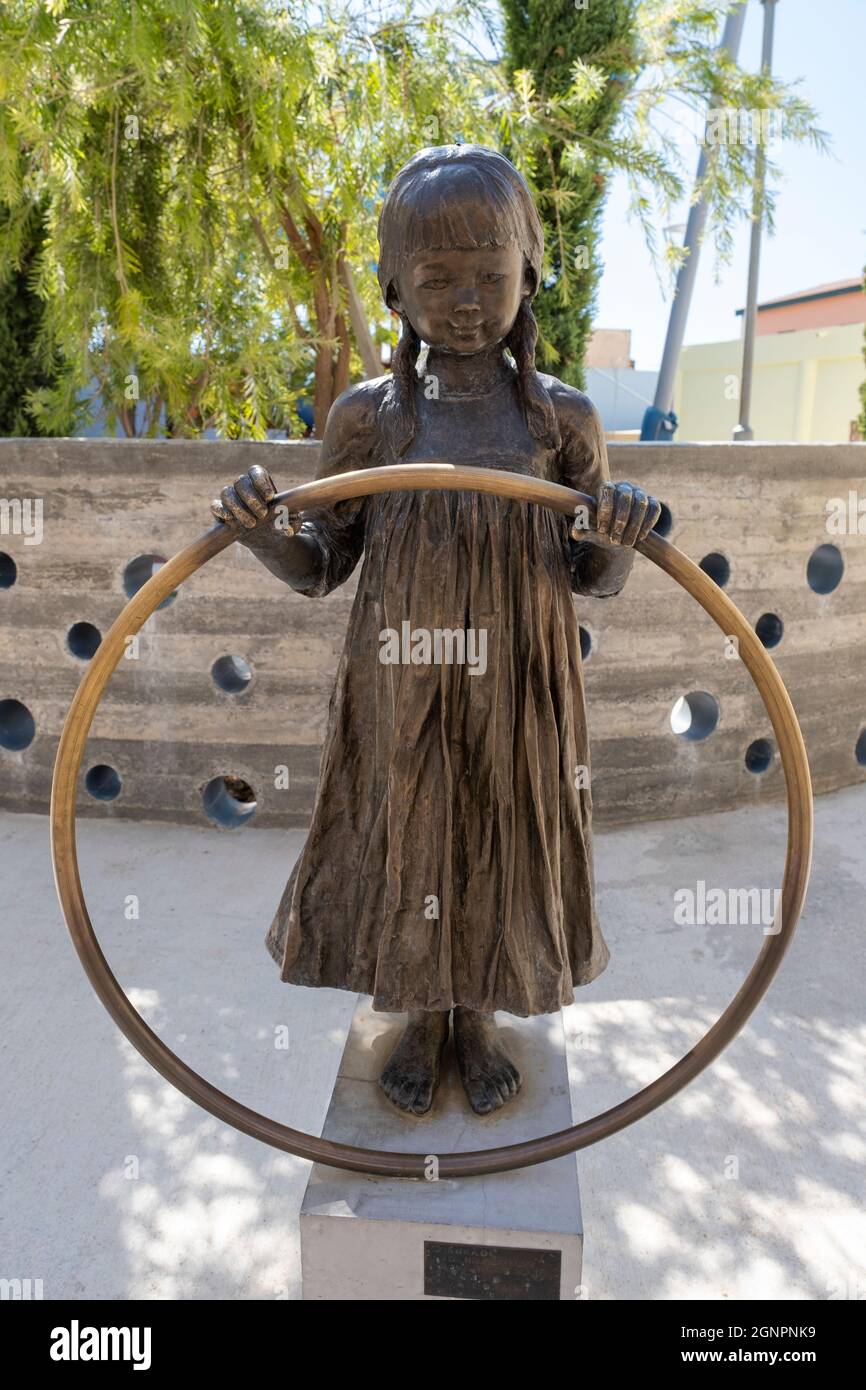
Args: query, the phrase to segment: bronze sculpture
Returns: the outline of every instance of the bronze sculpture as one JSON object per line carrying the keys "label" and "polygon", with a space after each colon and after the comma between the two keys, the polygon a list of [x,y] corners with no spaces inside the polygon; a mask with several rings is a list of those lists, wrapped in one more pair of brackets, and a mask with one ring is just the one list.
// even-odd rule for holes
{"label": "bronze sculpture", "polygon": [[657,520],[661,504],[630,484],[610,482],[601,421],[586,395],[534,369],[536,329],[530,303],[541,282],[541,225],[524,181],[504,156],[478,146],[425,149],[397,173],[381,212],[379,278],[385,302],[403,321],[391,374],[349,389],[333,404],[325,431],[318,477],[398,462],[451,461],[548,478],[597,497],[597,528],[575,538],[566,519],[542,507],[461,491],[379,494],[306,511],[297,529],[274,526],[270,506],[277,489],[264,469],[255,468],[224,490],[211,509],[268,568],[305,596],[322,597],[349,577],[364,552],[364,562],[332,700],[311,831],[268,932],[267,945],[287,982],[369,993],[376,1009],[409,1013],[406,1029],[380,1080],[388,1097],[403,1110],[423,1115],[432,1103],[452,1012],[460,1076],[473,1110],[486,1115],[518,1093],[521,1078],[497,1037],[494,1009],[525,1016],[556,1011],[602,971],[610,958],[594,909],[588,745],[579,644],[571,593],[610,596],[623,588],[634,552]]}
{"label": "bronze sculpture", "polygon": [[[80,777],[88,736],[108,683],[128,650],[128,641],[189,576],[236,543],[240,533],[219,521],[169,559],[127,603],[110,627],[84,673],[64,721],[54,766],[50,820],[52,860],[58,896],[73,944],[83,968],[110,1017],[144,1059],[185,1096],[239,1132],[304,1159],[374,1176],[429,1179],[429,1153],[372,1149],[314,1136],[252,1109],[212,1084],[176,1055],[141,1016],[110,969],[93,927],[79,873],[75,826]],[[767,991],[791,943],[808,886],[813,838],[813,804],[809,766],[802,734],[786,688],[752,625],[702,568],[653,530],[636,548],[694,598],[726,637],[733,636],[777,739],[788,794],[787,839],[778,933],[769,934],[734,998],[689,1051],[646,1086],[609,1109],[556,1133],[527,1137],[517,1143],[437,1154],[439,1177],[454,1178],[508,1172],[579,1151],[624,1130],[671,1099],[711,1065],[743,1027]],[[530,475],[458,464],[401,464],[355,471],[297,485],[274,498],[274,509],[299,510],[393,490],[462,489],[540,505],[571,518],[577,507],[586,508],[593,524],[596,501],[588,495]]]}

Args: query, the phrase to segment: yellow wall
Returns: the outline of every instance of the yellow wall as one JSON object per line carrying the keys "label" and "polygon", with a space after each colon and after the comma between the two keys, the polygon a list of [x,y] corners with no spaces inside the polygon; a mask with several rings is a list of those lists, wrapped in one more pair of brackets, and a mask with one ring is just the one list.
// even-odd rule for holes
{"label": "yellow wall", "polygon": [[[756,337],[751,419],[755,441],[849,442],[851,422],[860,414],[859,388],[866,377],[863,324],[819,328]],[[741,340],[684,347],[676,380],[674,408],[679,418],[678,441],[730,440],[739,415],[738,393],[742,354]]]}

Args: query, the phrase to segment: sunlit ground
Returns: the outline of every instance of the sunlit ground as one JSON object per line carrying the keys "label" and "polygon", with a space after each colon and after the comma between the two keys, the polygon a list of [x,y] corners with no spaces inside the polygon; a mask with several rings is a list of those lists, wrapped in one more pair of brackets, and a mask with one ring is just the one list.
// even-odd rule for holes
{"label": "sunlit ground", "polygon": [[[866,1298],[866,1224],[861,1193],[866,1146],[864,919],[866,787],[820,798],[812,886],[798,934],[765,1002],[720,1060],[669,1105],[578,1158],[586,1239],[584,1284],[590,1298]],[[90,989],[63,927],[51,877],[45,818],[0,816],[4,973],[3,1277],[42,1279],[45,1298],[299,1298],[298,1217],[309,1165],[226,1128],[165,1084],[122,1037]],[[195,1069],[251,1106],[313,1133],[321,1129],[354,1002],[352,995],[283,986],[263,944],[265,932],[301,838],[270,831],[225,832],[86,820],[79,829],[82,876],[95,926],[115,972],[150,1025]],[[682,887],[778,887],[784,856],[784,806],[624,828],[595,836],[600,918],[613,957],[605,973],[565,1012],[575,1119],[604,1110],[645,1085],[694,1045],[737,990],[762,942],[762,926],[678,925],[672,895]]]}

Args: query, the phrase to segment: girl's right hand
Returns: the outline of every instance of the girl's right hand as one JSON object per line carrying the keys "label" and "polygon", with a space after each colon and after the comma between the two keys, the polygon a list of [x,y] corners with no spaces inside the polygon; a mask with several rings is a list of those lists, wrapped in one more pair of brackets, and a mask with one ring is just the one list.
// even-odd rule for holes
{"label": "girl's right hand", "polygon": [[[237,531],[252,532],[269,521],[270,505],[278,491],[268,471],[259,465],[253,465],[248,472],[242,475],[233,483],[222,489],[220,496],[211,502],[211,511],[215,518]],[[295,528],[292,524],[280,526],[284,534],[291,535]]]}

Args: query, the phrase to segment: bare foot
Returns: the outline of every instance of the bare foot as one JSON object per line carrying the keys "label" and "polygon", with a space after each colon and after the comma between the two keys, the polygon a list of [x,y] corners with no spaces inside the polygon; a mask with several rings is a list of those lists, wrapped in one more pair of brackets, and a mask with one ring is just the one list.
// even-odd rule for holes
{"label": "bare foot", "polygon": [[520,1073],[500,1044],[498,1030],[493,1014],[483,1014],[464,1008],[455,1008],[453,1013],[456,1055],[460,1077],[471,1107],[477,1114],[485,1115],[506,1104],[521,1089]]}
{"label": "bare foot", "polygon": [[419,1010],[409,1012],[407,1027],[379,1078],[379,1084],[392,1103],[402,1110],[422,1115],[429,1111],[439,1079],[441,1057],[449,1036],[449,1011],[437,1012]]}

